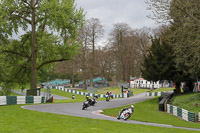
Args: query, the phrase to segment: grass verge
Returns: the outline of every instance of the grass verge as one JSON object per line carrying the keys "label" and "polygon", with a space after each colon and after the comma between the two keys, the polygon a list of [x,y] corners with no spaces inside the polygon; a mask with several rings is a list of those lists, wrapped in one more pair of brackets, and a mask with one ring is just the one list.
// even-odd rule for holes
{"label": "grass verge", "polygon": [[[106,88],[101,88],[97,89],[96,93],[99,94],[106,94],[107,91],[108,93],[108,91],[113,93],[114,94],[121,94],[121,88],[113,87],[110,87]],[[151,90],[149,89],[145,89],[133,88],[131,89],[133,92],[133,94],[136,94],[143,93]],[[161,88],[157,89],[150,92],[157,92],[168,91],[172,91],[175,89],[173,88]],[[86,92],[88,91],[84,90],[80,89],[79,91]]]}
{"label": "grass verge", "polygon": [[199,112],[200,112],[200,93],[193,93],[189,94],[186,94],[173,97],[172,101],[172,105],[174,105],[187,110],[193,112],[197,113],[196,114]]}
{"label": "grass verge", "polygon": [[141,133],[158,133],[156,132],[163,133],[175,132],[178,133],[197,133],[197,131],[192,131],[180,129],[166,128],[150,126],[141,125],[129,124],[117,122],[102,120],[75,117],[71,116],[55,114],[38,112],[36,111],[25,110],[20,107],[22,105],[12,105],[8,106],[0,106],[0,113],[1,117],[0,122],[0,132],[3,133],[58,133],[78,133],[76,132],[85,133],[91,132],[100,133],[104,133],[109,131],[109,133],[134,133],[132,132]]}
{"label": "grass verge", "polygon": [[[153,99],[152,99],[138,103],[134,104],[135,108],[135,112],[133,114],[130,119],[140,121],[156,123],[165,124],[182,127],[199,128],[200,130],[200,123],[197,123],[187,122],[179,118],[172,115],[168,114],[167,113],[158,111],[158,97]],[[119,114],[117,113],[124,107],[117,107],[119,108],[108,109],[102,110],[104,111],[103,114],[110,115],[110,116],[114,115],[115,117]]]}
{"label": "grass verge", "polygon": [[[6,95],[7,96],[24,96],[19,94],[18,94],[11,91],[10,94]],[[5,96],[5,94],[0,91],[0,96]]]}
{"label": "grass verge", "polygon": [[[75,95],[75,99],[66,99],[62,100],[56,99],[53,101],[56,103],[67,103],[78,102],[82,102],[86,100],[86,97],[82,95],[75,94],[59,90],[55,89],[51,89],[51,93],[56,95],[65,97],[70,98],[73,96],[71,95]],[[98,101],[103,100],[105,100],[105,98],[98,98]]]}
{"label": "grass verge", "polygon": [[8,96],[24,96],[13,92],[10,92],[12,93]]}
{"label": "grass verge", "polygon": [[153,92],[161,92],[168,91],[172,91],[176,88],[159,88],[152,91]]}

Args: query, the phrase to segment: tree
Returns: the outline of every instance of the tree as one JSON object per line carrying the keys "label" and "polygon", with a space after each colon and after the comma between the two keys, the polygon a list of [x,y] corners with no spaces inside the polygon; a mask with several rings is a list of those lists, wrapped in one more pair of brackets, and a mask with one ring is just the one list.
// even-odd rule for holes
{"label": "tree", "polygon": [[92,55],[90,67],[91,71],[90,69],[90,85],[92,88],[93,84],[93,80],[95,71],[94,72],[95,68],[95,46],[97,42],[97,40],[103,36],[103,31],[104,33],[103,26],[101,24],[99,19],[95,18],[92,18],[88,20],[87,21],[86,25],[88,26],[88,31],[87,31],[89,39],[89,45],[91,45],[92,49]]}
{"label": "tree", "polygon": [[[199,55],[200,57],[199,50],[200,47],[199,42],[200,44],[199,35],[199,27],[200,17],[199,19],[200,12],[199,7],[200,9],[200,1],[196,0],[190,1],[192,0],[164,0],[169,3],[168,4],[170,8],[162,10],[164,11],[162,12],[157,12],[158,16],[164,15],[163,12],[167,12],[166,16],[167,15],[169,19],[170,24],[167,37],[165,35],[165,39],[169,41],[173,46],[176,57],[177,58],[175,58],[177,70],[178,69],[183,72],[182,77],[184,77],[183,81],[187,81],[188,83],[192,85],[189,87],[192,92],[192,88],[193,90],[192,82],[199,78],[200,70],[200,66],[199,61],[200,63]],[[159,2],[158,0],[152,0],[152,4],[156,5],[154,9],[152,10],[156,10],[160,9],[158,7],[166,5],[166,3]]]}
{"label": "tree", "polygon": [[161,38],[154,37],[156,38],[151,38],[152,42],[152,44],[148,51],[148,52],[145,56],[141,71],[142,71],[142,77],[150,81],[154,81],[165,80],[172,81],[176,83],[176,87],[177,93],[180,93],[180,83],[182,79],[182,72],[179,71],[176,67],[175,56],[174,51],[172,45],[161,40]]}
{"label": "tree", "polygon": [[115,60],[115,64],[114,62],[116,77],[117,81],[124,81],[129,82],[130,78],[130,76],[136,76],[140,77],[140,67],[143,60],[143,55],[146,51],[146,49],[149,44],[149,37],[147,28],[138,29],[134,30],[127,24],[123,23],[119,23],[115,24],[111,33],[110,34],[109,46],[113,51],[113,57]]}
{"label": "tree", "polygon": [[152,44],[148,51],[148,52],[145,56],[144,63],[142,69],[142,77],[150,81],[169,80],[173,80],[173,78],[172,78],[176,71],[174,59],[174,55],[172,47],[168,44],[164,42],[162,42],[160,38],[154,37],[156,38],[151,38],[152,42]]}
{"label": "tree", "polygon": [[13,83],[13,81],[9,79],[10,73],[8,72],[12,72],[12,70],[8,71],[4,68],[8,67],[7,63],[4,63],[3,61],[5,57],[5,55],[0,55],[0,72],[1,70],[0,77],[0,87],[1,85],[0,90],[0,96],[2,95],[7,96],[9,95],[11,91],[11,86],[12,88],[11,84]]}
{"label": "tree", "polygon": [[80,53],[78,54],[78,58],[81,65],[82,72],[84,85],[84,88],[86,91],[87,87],[87,83],[86,85],[87,80],[87,76],[89,60],[89,49],[88,45],[89,41],[89,28],[86,24],[79,30],[79,34],[78,39],[80,43]]}
{"label": "tree", "polygon": [[[195,80],[195,79],[199,77],[200,71],[199,69],[200,67],[199,61],[200,63],[199,55],[200,57],[199,50],[200,46],[199,31],[199,27],[198,23],[200,22],[200,17],[199,19],[200,12],[199,7],[200,9],[200,1],[196,0],[194,1],[185,0],[181,1],[172,1],[171,5],[170,16],[174,19],[170,28],[171,34],[169,37],[174,39],[174,47],[176,50],[176,61],[179,62],[177,65],[178,68],[183,70],[185,74],[187,74],[190,78]],[[173,38],[172,34],[173,35],[175,36]],[[180,8],[180,4],[182,5]]]}
{"label": "tree", "polygon": [[148,4],[147,10],[151,10],[152,12],[152,14],[148,15],[148,17],[154,20],[159,23],[163,23],[165,24],[171,21],[171,18],[169,14],[170,8],[170,4],[172,0],[146,0],[145,3]]}
{"label": "tree", "polygon": [[150,38],[151,29],[146,27],[143,27],[143,28],[135,30],[134,34],[132,38],[133,38],[133,42],[135,43],[135,47],[131,50],[136,51],[132,53],[129,53],[129,56],[134,54],[135,57],[133,58],[135,61],[134,67],[135,71],[135,72],[134,76],[135,75],[139,77],[140,76],[141,78],[141,66],[144,60],[144,55],[146,54],[147,50],[151,44],[150,41],[149,36]]}
{"label": "tree", "polygon": [[186,81],[191,92],[194,88],[193,83],[194,82],[199,79],[200,69],[199,71],[200,67],[199,60],[200,62],[199,55],[200,57],[199,50],[200,46],[199,31],[199,27],[198,23],[200,22],[200,17],[199,19],[200,12],[199,7],[200,9],[200,1],[197,0],[193,1],[187,0],[179,1],[181,0],[174,1],[174,0],[171,2],[171,6],[169,14],[173,20],[169,29],[170,33],[168,36],[169,41],[170,40],[174,40],[173,43],[175,51],[176,57],[177,66],[176,66],[179,70],[183,72],[183,76],[185,77],[183,80],[185,83]]}
{"label": "tree", "polygon": [[80,69],[80,63],[78,59],[77,60],[77,56],[74,57],[74,58],[68,61],[65,61],[56,63],[56,65],[55,65],[53,70],[52,70],[56,77],[53,79],[57,78],[68,79],[72,80],[71,81],[72,86],[74,89],[75,85],[75,81],[79,80],[78,77],[78,73]]}
{"label": "tree", "polygon": [[[15,73],[9,77],[20,79],[24,79],[30,76],[31,88],[32,89],[36,88],[37,78],[37,71],[43,67],[51,63],[68,60],[75,54],[78,47],[76,40],[78,30],[81,26],[83,22],[83,17],[84,17],[82,8],[78,11],[74,5],[75,1],[73,0],[50,0],[52,1],[46,0],[29,0],[31,1],[23,0],[18,1],[14,0],[0,0],[0,16],[1,20],[0,25],[1,28],[0,33],[1,37],[0,46],[0,53],[6,55],[5,59],[9,65],[9,66],[18,71],[18,73],[14,76]],[[10,39],[13,37],[14,33],[19,37],[16,39]]]}
{"label": "tree", "polygon": [[111,81],[111,80],[115,73],[114,72],[114,68],[115,60],[114,55],[115,55],[112,49],[108,49],[110,48],[107,46],[103,46],[105,47],[100,48],[100,46],[98,50],[96,50],[96,54],[95,61],[97,62],[95,62],[97,70],[97,74],[102,77],[103,77],[109,81]]}
{"label": "tree", "polygon": [[123,63],[123,59],[126,58],[124,55],[127,49],[125,41],[126,39],[126,37],[128,37],[130,33],[131,29],[128,24],[124,23],[116,23],[118,24],[114,24],[113,29],[110,34],[111,38],[110,39],[110,45],[112,45],[112,49],[113,49],[115,53],[116,64],[115,68],[116,66],[116,77],[117,81],[123,80],[124,82],[125,80],[125,64]]}

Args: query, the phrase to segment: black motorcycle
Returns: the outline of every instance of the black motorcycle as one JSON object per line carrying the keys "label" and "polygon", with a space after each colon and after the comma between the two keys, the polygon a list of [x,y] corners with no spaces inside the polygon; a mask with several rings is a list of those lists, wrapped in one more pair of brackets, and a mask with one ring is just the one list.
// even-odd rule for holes
{"label": "black motorcycle", "polygon": [[97,103],[98,96],[94,96],[91,100],[90,105],[93,106]]}
{"label": "black motorcycle", "polygon": [[83,110],[88,107],[90,106],[89,101],[85,100],[87,101],[83,102],[83,105],[82,110]]}

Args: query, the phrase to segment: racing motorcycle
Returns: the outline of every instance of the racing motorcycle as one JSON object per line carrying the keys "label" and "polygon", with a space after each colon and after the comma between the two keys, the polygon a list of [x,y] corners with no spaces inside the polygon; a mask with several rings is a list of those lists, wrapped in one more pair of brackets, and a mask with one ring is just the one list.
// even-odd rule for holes
{"label": "racing motorcycle", "polygon": [[109,95],[105,95],[106,101],[109,101]]}
{"label": "racing motorcycle", "polygon": [[87,101],[83,102],[83,105],[82,110],[84,110],[86,108],[90,106],[89,103],[90,102],[86,100]]}
{"label": "racing motorcycle", "polygon": [[133,113],[133,110],[134,106],[132,104],[131,107],[126,108],[122,109],[121,113],[119,110],[119,114],[117,118],[118,119],[122,119],[126,120],[130,118]]}
{"label": "racing motorcycle", "polygon": [[94,96],[92,99],[91,103],[89,104],[92,106],[94,106],[97,102],[98,96]]}

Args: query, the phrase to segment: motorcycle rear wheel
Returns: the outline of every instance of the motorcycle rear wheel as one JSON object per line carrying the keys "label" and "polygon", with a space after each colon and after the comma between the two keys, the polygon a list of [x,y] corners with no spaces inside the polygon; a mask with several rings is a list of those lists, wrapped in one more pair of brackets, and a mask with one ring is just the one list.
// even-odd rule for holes
{"label": "motorcycle rear wheel", "polygon": [[130,118],[131,114],[130,113],[126,113],[124,116],[124,120],[126,120]]}

